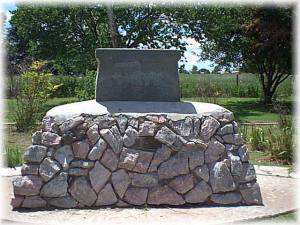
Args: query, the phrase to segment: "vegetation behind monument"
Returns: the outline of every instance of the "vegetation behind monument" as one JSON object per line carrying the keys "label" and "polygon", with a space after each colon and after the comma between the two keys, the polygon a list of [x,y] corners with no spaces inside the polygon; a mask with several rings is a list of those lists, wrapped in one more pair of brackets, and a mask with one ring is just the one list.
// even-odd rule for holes
{"label": "vegetation behind monument", "polygon": [[[9,63],[14,65],[24,63],[24,61],[40,59],[51,61],[54,74],[67,75],[84,75],[86,71],[95,69],[94,50],[98,47],[111,47],[114,39],[115,46],[133,48],[145,46],[149,48],[169,48],[174,47],[185,50],[186,44],[183,40],[188,37],[196,39],[201,45],[201,59],[208,59],[212,60],[221,67],[226,68],[231,67],[258,74],[263,92],[264,103],[270,104],[278,86],[292,74],[292,8],[280,8],[234,7],[219,7],[213,6],[207,7],[199,6],[161,7],[152,6],[114,6],[109,15],[114,17],[109,22],[107,14],[107,8],[103,6],[87,7],[40,7],[20,6],[12,13],[11,26],[8,33],[8,53]],[[10,73],[13,75],[18,72],[13,68]]]}

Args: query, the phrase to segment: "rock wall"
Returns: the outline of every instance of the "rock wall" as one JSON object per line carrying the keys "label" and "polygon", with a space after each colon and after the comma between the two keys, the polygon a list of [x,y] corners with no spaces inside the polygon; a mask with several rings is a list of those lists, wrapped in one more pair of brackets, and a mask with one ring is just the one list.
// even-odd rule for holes
{"label": "rock wall", "polygon": [[260,189],[256,179],[254,167],[250,163],[246,147],[238,131],[237,124],[233,119],[232,113],[201,116],[199,115],[187,116],[179,120],[171,119],[166,115],[146,115],[142,116],[116,115],[104,115],[100,116],[82,115],[59,123],[52,117],[45,117],[42,122],[41,130],[34,133],[32,137],[32,144],[26,151],[24,155],[25,163],[22,168],[22,176],[16,178],[13,183],[15,197],[11,203],[14,208],[45,208],[49,207],[66,208],[76,208],[109,206],[124,207],[151,205],[181,205],[185,204],[250,205],[262,204]]}

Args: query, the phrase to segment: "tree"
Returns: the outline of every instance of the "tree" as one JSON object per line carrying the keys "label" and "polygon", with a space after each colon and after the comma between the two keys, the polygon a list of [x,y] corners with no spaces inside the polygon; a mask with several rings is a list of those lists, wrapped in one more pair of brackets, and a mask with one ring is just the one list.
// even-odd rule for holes
{"label": "tree", "polygon": [[112,7],[108,7],[101,5],[97,5],[90,7],[79,6],[71,7],[61,7],[19,6],[16,10],[12,12],[11,23],[7,38],[10,46],[11,54],[20,55],[42,60],[53,61],[55,65],[61,74],[72,75],[79,75],[84,74],[87,70],[96,69],[96,61],[94,57],[95,48],[105,47],[148,48],[169,48],[174,47],[184,50],[186,45],[181,41],[184,31],[178,23],[173,18],[173,13],[179,9],[174,8],[160,7],[150,5],[134,6],[115,5]]}
{"label": "tree", "polygon": [[190,73],[185,69],[185,65],[181,65],[179,68],[179,73],[188,74]]}
{"label": "tree", "polygon": [[293,8],[251,7],[195,7],[194,11],[190,11],[190,20],[186,22],[189,28],[189,36],[195,38],[201,45],[202,52],[201,56],[203,60],[208,59],[225,68],[243,68],[253,73],[257,73],[260,79],[264,95],[263,97],[266,104],[271,103],[275,92],[279,85],[292,74],[292,53],[291,49],[292,31],[292,16]]}
{"label": "tree", "polygon": [[199,73],[204,74],[210,74],[210,71],[208,69],[202,68],[199,70]]}
{"label": "tree", "polygon": [[194,64],[190,72],[192,74],[199,74],[199,71],[197,66],[195,65]]}

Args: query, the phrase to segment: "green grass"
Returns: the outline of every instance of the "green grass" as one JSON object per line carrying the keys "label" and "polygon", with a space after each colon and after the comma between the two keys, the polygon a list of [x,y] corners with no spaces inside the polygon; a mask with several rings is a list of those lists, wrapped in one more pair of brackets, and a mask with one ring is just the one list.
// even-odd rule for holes
{"label": "green grass", "polygon": [[[260,103],[260,98],[240,98],[232,97],[230,98],[185,98],[181,99],[184,101],[207,102],[211,102],[220,105],[229,110],[233,112],[236,120],[240,122],[273,122],[278,120],[279,116],[277,112],[270,108],[265,108],[267,107]],[[287,106],[292,112],[292,106],[293,102],[291,98],[289,98],[281,103]]]}
{"label": "green grass", "polygon": [[6,162],[8,167],[13,167],[22,165],[23,161],[23,150],[17,147],[6,147],[5,150],[6,150],[5,154],[6,158]]}
{"label": "green grass", "polygon": [[[76,98],[53,98],[46,102],[45,106],[39,116],[41,118],[44,116],[47,111],[56,106],[60,105],[75,102],[79,100]],[[16,106],[16,100],[14,99],[6,99],[5,102],[5,122],[10,122],[10,123],[14,122],[13,113]]]}
{"label": "green grass", "polygon": [[[262,90],[260,82],[258,76],[254,74],[241,74],[239,77],[239,85],[237,85],[236,80],[236,75],[230,74],[192,74],[188,75],[184,74],[180,74],[180,85],[182,96],[185,98],[196,97],[251,97],[260,98],[262,95]],[[276,91],[275,96],[279,98],[291,96],[293,93],[293,78],[291,77],[280,84]]]}

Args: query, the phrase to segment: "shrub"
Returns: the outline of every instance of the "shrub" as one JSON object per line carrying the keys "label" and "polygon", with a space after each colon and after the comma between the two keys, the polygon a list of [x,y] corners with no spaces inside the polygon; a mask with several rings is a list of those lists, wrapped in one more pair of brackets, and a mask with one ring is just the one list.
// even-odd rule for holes
{"label": "shrub", "polygon": [[276,159],[281,160],[282,160],[289,163],[293,162],[293,151],[295,148],[293,137],[294,129],[293,131],[292,120],[290,117],[284,116],[280,116],[279,123],[279,127],[280,128],[275,131],[273,129],[269,129],[268,136],[268,148],[271,153],[271,156]]}
{"label": "shrub", "polygon": [[10,167],[14,167],[22,164],[23,162],[23,156],[22,152],[19,148],[15,147],[6,147],[6,158],[7,166]]}
{"label": "shrub", "polygon": [[13,117],[16,122],[16,126],[18,131],[25,131],[30,129],[35,124],[36,116],[43,107],[45,103],[49,98],[54,91],[59,87],[59,85],[55,85],[52,79],[52,74],[47,72],[43,72],[43,66],[46,62],[39,61],[32,63],[31,70],[23,73],[20,78],[20,90],[16,98],[16,106]]}
{"label": "shrub", "polygon": [[260,127],[253,127],[251,133],[250,132],[249,143],[252,150],[261,151],[266,151],[267,146],[268,142],[266,138],[267,138],[266,132]]}
{"label": "shrub", "polygon": [[279,160],[285,163],[293,163],[293,150],[295,149],[294,138],[293,140],[294,129],[292,125],[292,121],[291,117],[281,115],[279,121],[278,127],[270,127],[266,128],[258,127],[253,127],[250,132],[247,128],[241,129],[242,134],[245,139],[249,144],[250,149],[253,151],[262,151],[268,153],[271,157],[272,160]]}
{"label": "shrub", "polygon": [[94,71],[87,71],[84,77],[80,78],[80,79],[75,89],[76,97],[80,99],[81,101],[84,100],[88,100],[93,99],[95,98],[96,72]]}

